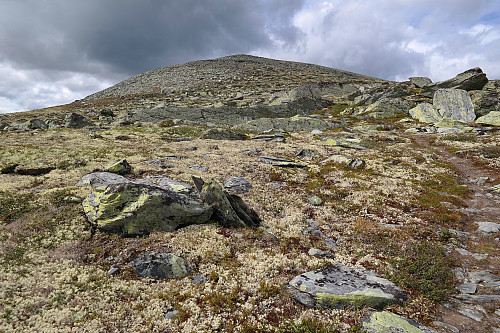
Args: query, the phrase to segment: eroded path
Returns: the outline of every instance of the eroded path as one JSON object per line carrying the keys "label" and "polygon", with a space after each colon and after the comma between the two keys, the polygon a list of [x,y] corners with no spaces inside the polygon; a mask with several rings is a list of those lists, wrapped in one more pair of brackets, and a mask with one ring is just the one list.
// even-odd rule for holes
{"label": "eroded path", "polygon": [[452,152],[443,145],[432,145],[433,141],[429,135],[418,135],[412,138],[420,147],[430,149],[438,156],[441,161],[451,165],[461,185],[466,186],[470,189],[470,196],[464,200],[465,208],[458,208],[464,215],[462,230],[451,230],[457,241],[453,246],[452,256],[456,257],[461,260],[462,266],[456,270],[456,276],[461,284],[458,288],[458,293],[446,304],[440,306],[440,323],[443,332],[500,332],[500,245],[498,232],[483,232],[478,229],[479,223],[484,222],[500,223],[500,196],[488,190],[496,180],[500,179],[500,170],[487,168],[478,163],[468,154],[463,154],[459,152]]}

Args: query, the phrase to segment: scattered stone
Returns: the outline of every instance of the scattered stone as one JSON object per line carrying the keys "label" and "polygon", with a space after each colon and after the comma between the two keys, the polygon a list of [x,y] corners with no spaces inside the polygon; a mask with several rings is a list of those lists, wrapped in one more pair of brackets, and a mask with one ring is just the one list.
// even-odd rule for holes
{"label": "scattered stone", "polygon": [[308,203],[314,206],[319,206],[323,204],[324,202],[321,198],[316,195],[312,195],[307,198],[307,203]]}
{"label": "scattered stone", "polygon": [[476,272],[470,272],[469,275],[469,280],[473,283],[492,282],[496,282],[500,281],[500,276],[495,275],[488,271],[478,271]]}
{"label": "scattered stone", "polygon": [[479,177],[479,178],[471,180],[471,183],[473,183],[479,186],[483,186],[489,179],[489,177]]}
{"label": "scattered stone", "polygon": [[368,333],[437,333],[437,332],[427,327],[420,325],[413,320],[402,317],[390,312],[384,311],[382,312],[376,312],[366,315],[362,320],[362,328]]}
{"label": "scattered stone", "polygon": [[331,163],[338,164],[342,165],[348,169],[360,169],[364,168],[366,164],[364,160],[357,158],[349,156],[341,155],[333,155],[331,156],[325,160],[321,161],[320,164],[324,164]]}
{"label": "scattered stone", "polygon": [[483,260],[487,258],[488,256],[488,254],[483,254],[473,253],[465,249],[457,247],[456,249],[455,247],[455,251],[464,256],[471,256],[476,259],[479,260]]}
{"label": "scattered stone", "polygon": [[489,188],[490,191],[495,193],[500,194],[500,184],[493,186]]}
{"label": "scattered stone", "polygon": [[321,258],[322,257],[333,259],[335,258],[335,255],[330,252],[321,250],[314,248],[310,248],[308,251],[308,255]]}
{"label": "scattered stone", "polygon": [[120,268],[114,267],[113,267],[108,270],[107,274],[113,276],[117,275],[121,272]]}
{"label": "scattered stone", "polygon": [[329,146],[348,149],[352,149],[363,150],[367,148],[361,144],[361,139],[353,138],[327,138],[325,141],[325,145]]}
{"label": "scattered stone", "polygon": [[297,158],[313,158],[317,156],[317,152],[315,150],[309,149],[301,149],[296,155]]}
{"label": "scattered stone", "polygon": [[430,78],[424,77],[410,77],[409,79],[411,83],[417,87],[417,88],[421,88],[426,86],[432,84],[432,80]]}
{"label": "scattered stone", "polygon": [[177,310],[172,309],[172,310],[167,311],[165,314],[165,319],[172,320],[176,318],[176,316],[178,316],[180,312]]}
{"label": "scattered stone", "polygon": [[478,227],[477,231],[482,233],[484,234],[488,234],[500,232],[500,225],[499,223],[487,222],[477,222],[475,223],[479,226]]}
{"label": "scattered stone", "polygon": [[250,189],[252,186],[245,178],[241,177],[229,177],[225,179],[224,187],[229,192],[227,193],[236,195],[239,194],[243,194],[248,193]]}
{"label": "scattered stone", "polygon": [[273,134],[262,134],[255,136],[250,139],[260,141],[277,142],[285,142],[286,140],[284,134],[279,134],[275,133]]}
{"label": "scattered stone", "polygon": [[296,163],[288,159],[271,156],[262,156],[257,160],[263,163],[270,164],[274,166],[284,167],[291,168],[303,168],[307,166],[307,165]]}
{"label": "scattered stone", "polygon": [[192,281],[197,284],[203,284],[207,282],[207,278],[204,276],[200,274],[199,274],[192,276]]}
{"label": "scattered stone", "polygon": [[441,327],[445,329],[454,333],[460,333],[459,329],[454,326],[451,325],[443,322],[437,321],[433,321],[433,324],[438,327]]}
{"label": "scattered stone", "polygon": [[168,164],[166,159],[158,158],[156,159],[155,159],[144,162],[145,163],[149,165],[153,165],[163,169],[172,168],[173,166],[169,164]]}
{"label": "scattered stone", "polygon": [[325,238],[324,242],[325,246],[331,249],[331,250],[335,250],[337,249],[337,245],[335,241],[331,238]]}
{"label": "scattered stone", "polygon": [[492,111],[486,115],[483,116],[478,118],[476,121],[477,124],[481,124],[495,126],[500,126],[500,111]]}
{"label": "scattered stone", "polygon": [[156,279],[172,279],[185,277],[191,274],[191,271],[185,262],[184,259],[171,253],[155,253],[151,252],[145,254],[141,257],[136,259],[130,263],[131,267],[135,270],[140,277],[148,277]]}
{"label": "scattered stone", "polygon": [[257,155],[261,153],[261,150],[259,149],[251,149],[253,150],[249,150],[243,151],[243,154],[248,155]]}
{"label": "scattered stone", "polygon": [[391,127],[388,125],[378,125],[372,124],[374,125],[360,125],[352,127],[352,130],[357,132],[366,133],[376,133],[382,131],[386,131],[390,129]]}
{"label": "scattered stone", "polygon": [[126,159],[123,159],[119,161],[112,164],[105,169],[106,173],[107,172],[113,173],[121,175],[125,175],[130,173],[132,169],[130,164],[128,163]]}
{"label": "scattered stone", "polygon": [[381,99],[371,104],[370,104],[362,114],[364,116],[369,117],[375,119],[383,119],[406,116],[408,111],[410,108],[405,104],[403,100],[397,99]]}
{"label": "scattered stone", "polygon": [[296,277],[289,282],[289,289],[293,297],[300,303],[309,307],[336,308],[369,306],[377,309],[381,309],[387,305],[395,303],[401,303],[408,299],[406,293],[391,282],[378,276],[374,273],[363,269],[347,267],[341,264],[336,264],[331,266],[302,274]]}
{"label": "scattered stone", "polygon": [[[201,201],[199,197],[189,192],[190,185],[177,182],[164,177],[160,177],[131,181],[117,175],[112,177],[105,173],[94,173],[83,178],[78,184],[94,184],[93,192],[82,202],[84,210],[90,223],[105,232],[116,233],[127,235],[139,235],[148,234],[154,231],[172,231],[180,227],[192,224],[198,224],[206,222],[212,215],[212,208]],[[106,184],[108,180],[112,181]]]}
{"label": "scattered stone", "polygon": [[324,235],[322,231],[317,229],[316,229],[314,230],[313,230],[310,232],[311,236],[318,237],[323,237]]}
{"label": "scattered stone", "polygon": [[223,128],[211,128],[203,133],[200,138],[201,139],[223,140],[245,140],[249,139],[247,135],[231,131],[231,130]]}
{"label": "scattered stone", "polygon": [[126,182],[128,182],[128,180],[122,176],[113,173],[107,172],[94,172],[83,176],[80,180],[76,185],[80,186],[83,185],[100,186],[104,186],[112,184],[116,184]]}
{"label": "scattered stone", "polygon": [[469,126],[465,123],[463,121],[455,120],[447,118],[443,118],[443,119],[433,125],[436,129],[437,128],[436,132],[439,133],[445,133],[443,134],[452,133],[463,133],[472,131],[474,128]]}
{"label": "scattered stone", "polygon": [[462,294],[460,295],[455,296],[455,297],[461,300],[474,303],[480,302],[481,303],[496,303],[500,302],[500,295],[475,295]]}
{"label": "scattered stone", "polygon": [[56,169],[56,168],[52,166],[38,167],[31,167],[17,166],[15,169],[15,173],[19,174],[20,175],[39,176],[47,174]]}
{"label": "scattered stone", "polygon": [[484,317],[484,315],[478,311],[471,307],[464,307],[456,310],[458,311],[458,312],[465,316],[474,320],[478,322],[481,322]]}
{"label": "scattered stone", "polygon": [[447,118],[467,122],[474,121],[476,117],[471,99],[467,91],[458,89],[440,89],[435,92],[433,102],[434,105],[443,118]]}
{"label": "scattered stone", "polygon": [[208,167],[203,166],[196,164],[194,165],[189,166],[190,169],[193,169],[201,172],[205,172],[208,171]]}
{"label": "scattered stone", "polygon": [[[63,122],[63,127],[68,128],[81,128],[90,126],[94,126],[94,123],[84,116],[81,115],[76,113],[70,113],[66,115],[65,114]],[[50,129],[50,124],[49,127]]]}
{"label": "scattered stone", "polygon": [[465,294],[475,294],[477,290],[477,284],[475,283],[464,283],[456,288],[460,293]]}
{"label": "scattered stone", "polygon": [[14,164],[8,164],[0,168],[0,174],[11,174],[15,173],[16,168],[20,165],[16,163],[12,163]]}
{"label": "scattered stone", "polygon": [[310,134],[317,135],[323,134],[323,131],[316,129],[310,132],[312,133]]}
{"label": "scattered stone", "polygon": [[221,185],[214,180],[210,180],[201,184],[199,177],[196,181],[196,185],[199,190],[201,199],[213,208],[213,214],[212,218],[224,227],[251,227],[255,228],[259,226],[262,221],[255,211],[246,204],[239,196],[230,194],[224,191]]}

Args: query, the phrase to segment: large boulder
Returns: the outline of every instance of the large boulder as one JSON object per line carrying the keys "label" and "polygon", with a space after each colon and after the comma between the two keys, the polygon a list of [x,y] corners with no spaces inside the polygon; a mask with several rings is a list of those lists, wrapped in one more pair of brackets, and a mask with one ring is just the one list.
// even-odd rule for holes
{"label": "large boulder", "polygon": [[427,91],[434,91],[438,89],[446,89],[450,88],[457,89],[462,89],[467,91],[476,90],[481,90],[488,82],[486,75],[479,67],[476,67],[459,74],[455,77],[451,79],[444,81],[439,82],[426,86],[424,90]]}
{"label": "large boulder", "polygon": [[440,89],[435,92],[433,102],[434,105],[443,118],[449,118],[456,120],[467,122],[474,121],[476,117],[471,99],[467,91],[459,89]]}
{"label": "large boulder", "polygon": [[490,125],[495,126],[500,126],[500,111],[493,111],[488,114],[477,119],[476,122],[478,124]]}
{"label": "large boulder", "polygon": [[391,282],[378,276],[374,273],[370,271],[362,269],[348,267],[341,264],[336,264],[331,266],[302,274],[292,279],[289,283],[289,290],[294,298],[301,304],[311,307],[334,308],[354,307],[358,308],[366,306],[381,309],[388,305],[396,303],[402,303],[408,299],[406,293]]}
{"label": "large boulder", "polygon": [[484,87],[482,91],[478,91],[474,92],[471,98],[474,106],[475,112],[477,116],[483,116],[487,114],[492,111],[500,111],[500,80],[492,80]]}
{"label": "large boulder", "polygon": [[213,179],[205,182],[200,178],[194,176],[193,179],[200,193],[200,196],[202,200],[213,208],[213,214],[212,218],[224,227],[259,227],[261,220],[255,211],[246,204],[239,196],[230,194],[223,190],[222,186]]}
{"label": "large boulder", "polygon": [[424,77],[410,77],[409,79],[412,84],[418,88],[422,88],[428,85],[432,84],[432,80],[430,78]]}
{"label": "large boulder", "polygon": [[[109,176],[98,173],[95,178],[89,176],[80,183],[100,184],[94,188],[92,193],[82,202],[84,210],[90,223],[101,230],[112,233],[117,233],[129,236],[148,234],[154,231],[172,231],[183,226],[204,223],[211,217],[213,209],[191,191],[189,183],[184,185],[164,177],[157,177],[153,179],[130,181],[117,175]],[[112,181],[108,184],[103,180],[107,177]]]}
{"label": "large boulder", "polygon": [[171,253],[154,253],[147,253],[131,262],[130,265],[140,277],[148,277],[158,279],[168,279],[181,278],[191,274],[191,270],[185,262],[184,259]]}

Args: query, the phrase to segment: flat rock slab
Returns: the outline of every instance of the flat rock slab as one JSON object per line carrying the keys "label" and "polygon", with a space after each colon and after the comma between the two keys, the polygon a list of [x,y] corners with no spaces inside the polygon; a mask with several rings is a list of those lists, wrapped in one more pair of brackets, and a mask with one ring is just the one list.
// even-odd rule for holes
{"label": "flat rock slab", "polygon": [[402,303],[408,299],[407,294],[391,282],[381,277],[370,271],[362,269],[348,267],[341,264],[336,264],[331,266],[302,274],[292,279],[289,283],[289,290],[294,298],[300,303],[309,307],[338,308],[352,307],[357,308],[367,306],[379,309],[383,309],[387,305],[395,303]]}
{"label": "flat rock slab", "polygon": [[302,168],[306,167],[306,165],[298,163],[296,163],[288,159],[271,156],[263,156],[258,159],[258,160],[263,163],[270,164],[274,166],[295,168]]}
{"label": "flat rock slab", "polygon": [[382,311],[384,312],[376,312],[366,315],[362,321],[362,328],[368,333],[438,333],[434,330],[419,324],[412,320],[400,316],[390,312]]}

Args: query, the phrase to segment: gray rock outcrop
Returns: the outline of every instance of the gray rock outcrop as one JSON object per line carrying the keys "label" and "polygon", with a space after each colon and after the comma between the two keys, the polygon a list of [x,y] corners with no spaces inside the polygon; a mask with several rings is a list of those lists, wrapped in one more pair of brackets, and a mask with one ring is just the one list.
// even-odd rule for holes
{"label": "gray rock outcrop", "polygon": [[340,264],[336,264],[331,266],[302,274],[292,279],[289,283],[289,290],[294,298],[301,304],[311,307],[334,308],[354,307],[357,308],[367,306],[378,309],[382,309],[389,304],[400,303],[407,301],[408,297],[404,291],[396,286],[391,282],[378,276],[374,273],[367,270],[356,268],[351,268]]}
{"label": "gray rock outcrop", "polygon": [[348,169],[361,169],[365,167],[366,163],[363,159],[342,155],[333,155],[328,158],[320,162],[320,164],[327,164],[331,163],[341,165]]}
{"label": "gray rock outcrop", "polygon": [[366,315],[362,320],[362,328],[368,333],[437,333],[435,330],[419,324],[412,320],[408,319],[387,311],[376,312]]}
{"label": "gray rock outcrop", "polygon": [[456,89],[460,89],[468,91],[477,90],[481,90],[488,82],[486,75],[479,67],[476,67],[459,74],[455,77],[451,79],[439,82],[432,84],[426,86],[424,90],[427,91],[434,91],[438,89],[447,89],[451,88]]}

